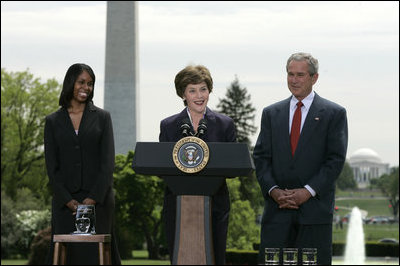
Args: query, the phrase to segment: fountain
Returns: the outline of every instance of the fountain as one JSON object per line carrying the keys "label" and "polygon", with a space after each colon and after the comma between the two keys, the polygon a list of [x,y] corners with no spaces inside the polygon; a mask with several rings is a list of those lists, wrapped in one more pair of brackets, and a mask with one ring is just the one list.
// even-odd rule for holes
{"label": "fountain", "polygon": [[358,207],[354,207],[352,210],[349,223],[347,234],[344,262],[345,265],[365,265],[365,251],[364,236],[362,220],[362,216],[360,211]]}

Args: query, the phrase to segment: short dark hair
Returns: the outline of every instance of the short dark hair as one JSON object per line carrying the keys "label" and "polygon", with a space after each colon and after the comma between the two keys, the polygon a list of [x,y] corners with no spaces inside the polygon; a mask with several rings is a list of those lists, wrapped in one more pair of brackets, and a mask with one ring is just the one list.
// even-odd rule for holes
{"label": "short dark hair", "polygon": [[[176,92],[179,97],[183,98],[184,93],[187,85],[192,84],[198,84],[202,82],[205,82],[210,93],[212,92],[213,86],[213,81],[211,75],[209,71],[205,66],[201,65],[189,65],[180,71],[175,77],[175,84]],[[184,104],[187,105],[186,101],[184,101]]]}
{"label": "short dark hair", "polygon": [[59,105],[66,108],[70,107],[70,103],[73,97],[74,89],[74,85],[77,79],[82,72],[85,71],[89,74],[92,79],[93,83],[93,89],[86,101],[87,102],[92,102],[94,91],[95,79],[95,75],[91,67],[85,64],[81,63],[77,63],[70,66],[66,73],[63,83],[62,91],[61,91],[59,99]]}

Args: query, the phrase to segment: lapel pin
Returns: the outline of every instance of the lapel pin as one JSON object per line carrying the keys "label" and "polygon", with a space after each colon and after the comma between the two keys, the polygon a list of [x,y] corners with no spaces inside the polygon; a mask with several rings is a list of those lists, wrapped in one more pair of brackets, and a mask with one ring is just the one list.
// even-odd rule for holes
{"label": "lapel pin", "polygon": [[319,121],[320,118],[319,117],[315,117],[315,120],[318,121]]}

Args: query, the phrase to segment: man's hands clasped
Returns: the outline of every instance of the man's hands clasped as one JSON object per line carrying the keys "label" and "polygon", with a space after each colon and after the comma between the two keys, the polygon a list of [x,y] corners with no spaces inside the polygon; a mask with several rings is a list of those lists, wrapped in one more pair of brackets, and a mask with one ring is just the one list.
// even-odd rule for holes
{"label": "man's hands clasped", "polygon": [[279,208],[294,209],[298,209],[300,205],[301,205],[308,200],[311,196],[310,192],[305,188],[287,189],[284,190],[279,188],[275,188],[271,191],[270,196],[278,203],[279,207]]}

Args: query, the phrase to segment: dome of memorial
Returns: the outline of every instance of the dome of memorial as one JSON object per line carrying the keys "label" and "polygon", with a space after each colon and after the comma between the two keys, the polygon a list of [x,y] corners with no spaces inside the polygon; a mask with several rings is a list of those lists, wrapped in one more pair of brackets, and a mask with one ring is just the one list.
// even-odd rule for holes
{"label": "dome of memorial", "polygon": [[356,150],[350,157],[350,163],[362,162],[365,161],[375,163],[382,163],[382,161],[380,157],[376,152],[371,149],[367,148],[363,148]]}

